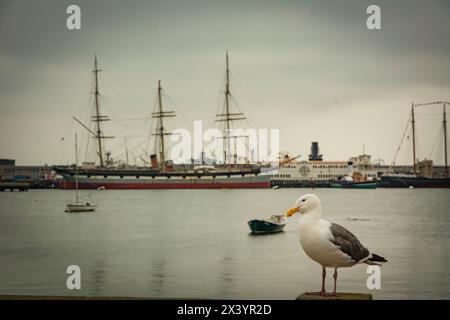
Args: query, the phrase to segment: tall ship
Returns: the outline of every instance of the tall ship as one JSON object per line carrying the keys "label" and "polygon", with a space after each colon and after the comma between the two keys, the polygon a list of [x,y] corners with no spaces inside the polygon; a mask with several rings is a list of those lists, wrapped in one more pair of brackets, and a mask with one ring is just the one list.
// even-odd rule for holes
{"label": "tall ship", "polygon": [[[405,132],[405,135],[408,130],[409,125],[411,126],[413,162],[412,171],[408,173],[397,173],[395,172],[382,175],[379,184],[380,187],[393,188],[450,188],[450,178],[447,159],[447,131],[446,106],[450,102],[442,101],[435,101],[426,103],[412,104],[410,116]],[[433,105],[442,105],[443,111],[442,129],[443,135],[444,147],[445,177],[436,177],[433,173],[433,162],[427,159],[420,161],[416,158],[416,131],[415,108]],[[400,143],[399,150],[403,141],[404,135]]]}
{"label": "tall ship", "polygon": [[100,112],[99,89],[97,58],[95,56],[94,71],[94,81],[95,115],[91,118],[95,125],[95,129],[91,129],[80,121],[74,118],[97,142],[98,164],[92,163],[80,167],[74,166],[55,166],[54,170],[60,177],[56,185],[62,189],[74,189],[77,181],[78,189],[209,189],[232,188],[270,188],[270,176],[263,173],[261,169],[261,165],[249,163],[239,163],[231,161],[232,157],[229,140],[236,137],[231,136],[230,130],[232,122],[245,119],[243,113],[232,112],[230,104],[230,86],[228,52],[226,58],[226,74],[224,112],[217,115],[217,122],[224,123],[226,128],[224,136],[224,164],[207,164],[203,162],[199,164],[190,163],[184,164],[175,164],[165,156],[167,150],[165,136],[172,134],[165,129],[165,119],[175,117],[175,111],[169,111],[164,108],[161,82],[158,80],[157,97],[157,110],[150,116],[157,121],[157,127],[153,134],[155,138],[155,153],[150,155],[149,166],[114,165],[110,159],[110,154],[104,152],[105,139],[113,138],[103,134],[102,123],[111,119]]}

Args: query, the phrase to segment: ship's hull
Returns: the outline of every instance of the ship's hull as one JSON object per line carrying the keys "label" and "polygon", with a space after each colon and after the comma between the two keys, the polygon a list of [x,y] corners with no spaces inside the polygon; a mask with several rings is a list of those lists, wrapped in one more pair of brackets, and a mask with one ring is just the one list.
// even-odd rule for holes
{"label": "ship's hull", "polygon": [[96,207],[96,204],[77,203],[68,203],[65,211],[70,213],[73,212],[90,212],[95,211]]}
{"label": "ship's hull", "polygon": [[259,234],[272,233],[281,232],[285,226],[286,223],[282,224],[278,224],[269,222],[263,220],[255,219],[248,222],[248,224],[250,229],[253,234]]}
{"label": "ship's hull", "polygon": [[285,188],[327,188],[331,187],[331,182],[329,181],[321,181],[299,180],[282,180],[272,179],[271,182],[272,187]]}
{"label": "ship's hull", "polygon": [[[88,177],[78,176],[78,188],[81,189],[168,189],[207,189],[238,188],[270,188],[270,176],[260,175],[258,176],[243,176],[218,177],[214,178],[210,177],[180,178],[154,177],[142,177],[138,178],[134,177],[106,177]],[[75,189],[75,176],[63,175],[63,179],[56,185],[61,189]]]}
{"label": "ship's hull", "polygon": [[339,183],[333,183],[331,184],[331,188],[335,188],[352,189],[376,189],[377,187],[377,183],[375,182],[366,182],[354,183],[350,182],[348,183],[343,182]]}
{"label": "ship's hull", "polygon": [[386,176],[382,176],[380,181],[378,182],[378,186],[385,188],[450,188],[450,179],[440,178],[428,178],[404,177]]}

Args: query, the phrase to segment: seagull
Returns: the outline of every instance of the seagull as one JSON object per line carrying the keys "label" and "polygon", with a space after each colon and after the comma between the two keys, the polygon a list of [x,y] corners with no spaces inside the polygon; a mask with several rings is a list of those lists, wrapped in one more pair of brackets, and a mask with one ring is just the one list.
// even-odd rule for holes
{"label": "seagull", "polygon": [[[385,258],[369,252],[367,248],[362,245],[355,235],[340,225],[330,222],[321,218],[321,205],[320,200],[315,194],[306,194],[299,198],[296,202],[293,208],[286,212],[287,218],[298,212],[301,216],[299,222],[300,244],[307,255],[322,266],[322,282],[321,291],[317,292],[308,292],[307,294],[313,295],[330,296],[336,296],[337,273],[337,269],[343,267],[351,267],[357,264],[363,263],[371,265],[382,265],[378,263],[388,262]],[[327,293],[325,289],[326,268],[334,268],[334,289],[332,293]]]}

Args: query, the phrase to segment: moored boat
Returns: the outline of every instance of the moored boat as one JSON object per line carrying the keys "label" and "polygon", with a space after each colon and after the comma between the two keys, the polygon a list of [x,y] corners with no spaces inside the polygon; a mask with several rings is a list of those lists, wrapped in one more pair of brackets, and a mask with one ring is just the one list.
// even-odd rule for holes
{"label": "moored boat", "polygon": [[388,188],[450,188],[450,179],[446,178],[432,178],[412,176],[402,175],[383,175],[378,183],[379,187]]}
{"label": "moored boat", "polygon": [[[232,112],[229,105],[231,98],[229,80],[228,55],[227,53],[226,61],[225,111],[217,115],[217,121],[225,124],[226,129],[223,138],[225,142],[223,146],[224,164],[217,164],[218,159],[214,159],[214,165],[206,165],[202,160],[202,165],[196,165],[192,158],[192,163],[174,164],[166,155],[167,151],[165,137],[173,133],[167,131],[164,122],[165,118],[175,117],[175,111],[164,110],[162,101],[164,96],[160,81],[158,81],[156,110],[150,116],[157,121],[155,131],[155,153],[150,155],[150,166],[130,166],[127,159],[126,165],[119,166],[111,160],[109,151],[104,158],[105,139],[114,137],[105,136],[102,130],[101,123],[110,120],[108,116],[101,114],[99,105],[98,70],[96,58],[94,71],[95,79],[95,114],[92,118],[97,127],[93,130],[74,117],[74,119],[98,141],[97,152],[99,162],[96,166],[94,162],[87,167],[69,166],[55,166],[54,170],[61,177],[55,184],[62,189],[73,189],[77,186],[81,189],[209,189],[236,188],[270,188],[270,176],[262,173],[260,164],[244,163],[237,163],[237,155],[231,155],[230,140],[240,137],[230,135],[231,122],[246,119],[243,113]],[[145,158],[144,163],[148,163]]]}
{"label": "moored boat", "polygon": [[97,205],[95,202],[91,201],[82,202],[80,201],[74,201],[72,202],[68,201],[67,203],[65,212],[71,213],[74,212],[86,212],[95,211]]}
{"label": "moored boat", "polygon": [[331,188],[335,188],[354,189],[376,189],[377,187],[377,183],[375,182],[340,182],[342,181],[338,182],[332,183],[330,185]]}
{"label": "moored boat", "polygon": [[[351,177],[355,183],[367,181],[375,181],[378,177],[378,169],[376,165],[372,163],[371,156],[364,151],[362,155],[352,157],[345,161],[324,161],[322,155],[319,151],[319,147],[318,142],[312,142],[311,151],[308,160],[296,160],[298,157],[291,158],[288,153],[280,154],[280,160],[278,169],[273,175],[271,180],[272,186],[277,186],[281,188],[326,188],[333,187],[332,184],[346,177]],[[373,184],[369,186],[373,187]]]}
{"label": "moored boat", "polygon": [[248,221],[249,228],[253,234],[257,234],[272,233],[281,232],[285,226],[287,221],[284,215],[273,215],[263,219],[255,219]]}
{"label": "moored boat", "polygon": [[79,194],[78,174],[77,170],[78,158],[77,135],[76,133],[75,135],[75,156],[76,160],[75,167],[75,174],[74,176],[75,182],[74,186],[76,191],[76,198],[74,201],[72,200],[67,201],[66,206],[65,212],[71,213],[72,212],[88,212],[93,211],[96,209],[97,205],[94,200],[92,200],[89,195],[89,201],[81,201]]}
{"label": "moored boat", "polygon": [[[101,175],[92,175],[87,172],[77,177],[78,181],[78,188],[83,189],[97,189],[101,188],[106,190],[113,189],[193,189],[260,188],[270,188],[270,176],[266,175],[261,175],[249,171],[219,172],[199,175],[192,172],[186,173],[175,172],[173,173],[153,173],[140,171],[138,172],[119,173],[110,171],[103,171]],[[54,169],[64,178],[57,181],[57,186],[61,189],[75,189],[75,176],[72,169],[58,167]]]}
{"label": "moored boat", "polygon": [[[411,110],[411,114],[403,137],[395,155],[394,156],[393,165],[398,154],[403,142],[409,126],[411,126],[413,167],[411,172],[407,174],[399,173],[385,174],[381,176],[378,183],[379,187],[390,188],[450,188],[450,176],[447,159],[448,159],[447,148],[447,129],[446,106],[450,102],[442,101],[433,101],[435,102],[419,103],[412,103]],[[433,173],[433,161],[425,159],[420,162],[416,157],[416,145],[415,112],[416,108],[426,106],[431,106],[434,105],[442,105],[443,109],[442,130],[444,146],[445,176],[437,177]]]}

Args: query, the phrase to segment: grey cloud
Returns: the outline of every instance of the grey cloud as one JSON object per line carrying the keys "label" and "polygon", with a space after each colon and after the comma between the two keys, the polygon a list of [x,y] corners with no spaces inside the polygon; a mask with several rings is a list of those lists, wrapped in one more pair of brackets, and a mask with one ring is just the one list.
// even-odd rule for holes
{"label": "grey cloud", "polygon": [[[22,136],[20,146],[0,136],[1,156],[17,157],[19,162],[32,163],[45,157],[49,163],[53,159],[41,151],[64,131],[67,120],[85,101],[89,91],[93,54],[99,55],[101,67],[127,82],[151,108],[154,98],[154,85],[160,78],[170,94],[199,107],[189,110],[189,118],[208,119],[215,113],[218,106],[225,48],[230,50],[232,62],[264,103],[275,122],[269,123],[242,93],[237,83],[232,84],[237,97],[248,115],[262,126],[274,125],[283,126],[283,142],[295,140],[292,152],[307,154],[310,140],[317,136],[328,149],[327,157],[345,158],[359,151],[361,142],[339,144],[349,138],[345,130],[332,134],[314,133],[315,128],[339,128],[331,118],[340,115],[355,130],[370,117],[390,117],[399,122],[397,126],[389,126],[381,133],[369,125],[363,139],[370,140],[373,152],[387,159],[393,155],[393,138],[401,135],[411,99],[450,99],[450,6],[448,1],[325,1],[136,1],[71,1],[67,0],[15,1],[0,0],[0,112],[5,116],[0,119],[0,134],[14,123],[18,125],[26,121],[30,129],[43,132],[41,137]],[[82,31],[68,31],[65,27],[65,8],[74,2],[82,7]],[[369,4],[379,4],[382,9],[382,30],[370,31],[365,28],[366,9]],[[306,117],[309,122],[303,132],[297,125]],[[41,130],[50,124],[54,130]],[[119,109],[121,116],[128,116],[124,110]],[[125,90],[123,95],[132,100]]]}

